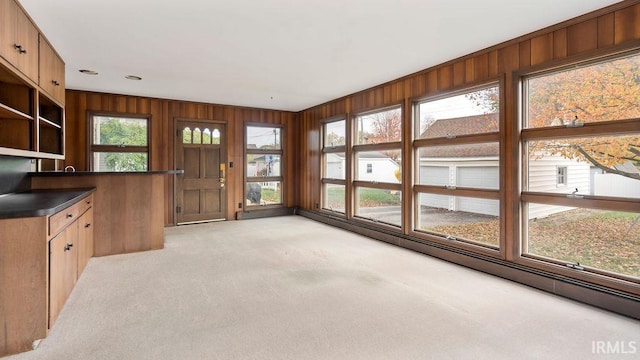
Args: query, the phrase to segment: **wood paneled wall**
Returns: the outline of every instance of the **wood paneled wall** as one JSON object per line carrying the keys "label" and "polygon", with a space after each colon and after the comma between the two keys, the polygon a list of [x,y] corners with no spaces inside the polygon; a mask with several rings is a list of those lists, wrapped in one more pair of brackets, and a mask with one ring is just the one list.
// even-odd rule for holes
{"label": "wood paneled wall", "polygon": [[[504,107],[503,150],[504,164],[517,164],[518,135],[517,98],[516,93],[517,73],[529,70],[556,66],[574,60],[578,60],[640,46],[640,1],[626,1],[533,33],[404,77],[300,112],[301,144],[300,174],[301,180],[299,207],[314,211],[316,204],[320,203],[321,189],[320,177],[321,171],[321,120],[345,114],[351,115],[364,110],[403,104],[404,122],[409,127],[411,122],[410,106],[413,99],[431,96],[489,81],[502,80],[505,95]],[[517,168],[507,166],[502,189],[507,195],[506,201],[502,202],[508,215],[517,211]],[[509,225],[506,234],[507,238],[512,238],[515,225]],[[406,180],[403,191],[410,193],[410,184]],[[418,39],[422,36],[432,36],[429,34],[410,34]],[[411,144],[407,143],[404,151],[410,151]],[[505,219],[507,224],[514,224],[512,219]],[[406,129],[403,134],[411,134]]]}
{"label": "wood paneled wall", "polygon": [[[117,113],[135,115],[150,115],[151,140],[150,145],[150,170],[167,170],[174,169],[174,157],[175,123],[176,119],[221,121],[227,124],[227,141],[228,161],[234,163],[234,167],[228,169],[227,218],[234,219],[238,203],[243,203],[244,129],[245,123],[258,123],[283,125],[285,134],[285,162],[283,168],[285,187],[284,198],[285,206],[294,207],[298,202],[298,168],[299,154],[297,113],[290,112],[170,100],[70,90],[66,91],[66,157],[64,166],[72,165],[79,171],[87,170],[87,123],[87,112]],[[174,182],[173,175],[167,175],[165,225],[174,224]]]}

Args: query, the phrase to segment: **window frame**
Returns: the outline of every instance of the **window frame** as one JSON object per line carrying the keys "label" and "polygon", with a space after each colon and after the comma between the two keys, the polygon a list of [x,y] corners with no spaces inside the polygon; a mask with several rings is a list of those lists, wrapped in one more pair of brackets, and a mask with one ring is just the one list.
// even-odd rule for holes
{"label": "window frame", "polygon": [[[351,131],[350,141],[351,141],[349,156],[351,163],[351,173],[349,186],[350,190],[350,196],[348,200],[351,205],[351,209],[349,218],[355,221],[389,230],[393,232],[402,232],[405,214],[403,203],[403,189],[402,176],[399,183],[394,183],[362,180],[358,180],[358,154],[366,152],[393,151],[398,151],[401,156],[405,155],[403,149],[405,141],[404,135],[405,129],[404,115],[405,111],[403,103],[397,103],[387,106],[368,109],[357,112],[351,114],[349,127]],[[372,143],[361,144],[356,141],[358,134],[357,128],[358,124],[358,118],[394,110],[400,111],[400,139],[396,141]],[[359,197],[361,189],[382,190],[400,193],[400,222],[397,224],[378,220],[374,218],[366,217],[359,214]],[[410,159],[403,159],[402,162],[408,162]],[[400,169],[402,170],[403,166],[401,162]]]}
{"label": "window frame", "polygon": [[[285,126],[278,124],[252,123],[247,122],[244,126],[244,154],[242,163],[244,176],[243,197],[243,208],[252,210],[259,209],[267,209],[284,207],[286,202],[285,181],[284,173],[285,169],[284,164],[286,164],[285,153]],[[247,204],[247,183],[257,183],[275,182],[280,182],[280,202],[266,205],[256,204]],[[249,155],[280,155],[280,176],[274,176],[262,177],[256,176],[248,176],[247,165],[247,160]],[[280,149],[270,149],[248,148],[248,128],[255,127],[269,129],[280,129],[280,134],[279,139],[280,145]]]}
{"label": "window frame", "polygon": [[618,198],[585,194],[573,196],[569,194],[532,191],[527,190],[528,165],[527,145],[531,141],[566,139],[631,134],[640,132],[640,118],[583,123],[578,126],[564,125],[552,125],[544,127],[527,127],[528,119],[528,109],[526,79],[533,77],[537,77],[560,72],[578,67],[584,67],[636,54],[640,56],[640,48],[634,47],[611,53],[591,54],[585,57],[576,57],[555,63],[551,66],[534,67],[514,73],[514,92],[518,98],[517,115],[519,135],[514,145],[519,151],[519,175],[518,194],[514,195],[519,199],[516,226],[514,230],[514,263],[558,274],[635,294],[640,294],[640,279],[625,275],[587,266],[583,268],[572,268],[572,264],[563,260],[527,253],[528,215],[528,204],[539,204],[627,212],[640,212],[640,205],[637,199]]}
{"label": "window frame", "polygon": [[[113,112],[96,112],[88,111],[87,114],[87,167],[90,171],[101,172],[115,172],[113,171],[102,171],[94,169],[94,153],[98,152],[117,153],[147,153],[147,161],[146,170],[138,171],[114,171],[117,172],[144,172],[151,171],[152,157],[151,151],[152,133],[152,118],[151,114],[137,114]],[[147,142],[147,146],[129,145],[111,145],[93,144],[94,117],[110,117],[117,118],[140,119],[146,121]],[[124,148],[128,151],[123,151]]]}
{"label": "window frame", "polygon": [[[505,159],[505,84],[504,76],[497,76],[484,81],[455,88],[432,96],[418,97],[411,100],[412,122],[412,142],[411,151],[413,159],[413,175],[411,187],[412,205],[411,227],[409,233],[412,236],[458,248],[468,250],[497,258],[505,259],[507,252],[505,233],[506,224],[505,219]],[[471,239],[458,238],[419,229],[420,203],[421,194],[443,195],[447,196],[493,200],[498,201],[498,209],[499,231],[497,247]],[[451,147],[462,145],[498,143],[498,189],[420,184],[420,149],[446,146]],[[445,136],[429,138],[420,138],[420,113],[419,108],[422,103],[441,100],[493,87],[498,87],[499,106],[497,110],[498,116],[498,127],[497,131],[451,136]]]}

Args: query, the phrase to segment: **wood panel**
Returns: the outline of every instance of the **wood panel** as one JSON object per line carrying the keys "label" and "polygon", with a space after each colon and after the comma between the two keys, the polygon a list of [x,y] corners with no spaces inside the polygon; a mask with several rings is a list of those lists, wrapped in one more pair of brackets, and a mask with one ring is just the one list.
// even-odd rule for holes
{"label": "wood panel", "polygon": [[614,17],[615,44],[621,44],[628,41],[631,41],[640,39],[640,26],[638,25],[640,22],[640,3],[635,4],[635,5],[615,12]]}
{"label": "wood panel", "polygon": [[[233,219],[238,208],[238,203],[243,203],[244,189],[243,179],[244,123],[265,123],[284,126],[286,134],[290,134],[285,141],[285,161],[283,172],[286,187],[284,197],[286,207],[296,206],[298,199],[297,181],[298,137],[290,135],[299,133],[297,125],[297,115],[291,112],[179,101],[69,90],[66,94],[67,102],[66,128],[67,138],[65,166],[72,165],[79,171],[88,170],[87,135],[87,112],[118,113],[149,116],[151,137],[150,148],[150,170],[163,170],[174,169],[175,119],[215,121],[227,123],[227,144],[228,161],[235,166],[228,166],[228,186],[227,219]],[[167,176],[164,192],[165,202],[164,225],[175,225],[174,176]],[[344,101],[332,104],[329,108],[339,110],[345,106]]]}

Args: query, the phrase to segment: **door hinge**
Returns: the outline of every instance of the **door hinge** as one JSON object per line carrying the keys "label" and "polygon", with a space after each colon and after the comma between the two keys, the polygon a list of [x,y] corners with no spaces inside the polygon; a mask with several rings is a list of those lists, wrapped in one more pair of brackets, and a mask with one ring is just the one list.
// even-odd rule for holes
{"label": "door hinge", "polygon": [[176,213],[181,213],[181,208],[182,207],[178,206],[176,208]]}
{"label": "door hinge", "polygon": [[180,137],[181,133],[181,130],[177,129],[179,130],[176,130],[176,136],[179,137]]}

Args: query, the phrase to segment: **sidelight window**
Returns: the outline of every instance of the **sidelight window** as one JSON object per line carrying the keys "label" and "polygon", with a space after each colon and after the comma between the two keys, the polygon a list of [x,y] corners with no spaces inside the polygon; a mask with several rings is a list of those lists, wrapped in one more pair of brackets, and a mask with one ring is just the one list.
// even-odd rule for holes
{"label": "sidelight window", "polygon": [[283,134],[283,130],[281,127],[261,125],[246,126],[245,143],[245,172],[246,176],[245,189],[245,203],[247,207],[260,206],[280,205],[283,204],[282,190],[283,180],[282,172],[283,150],[282,144]]}

